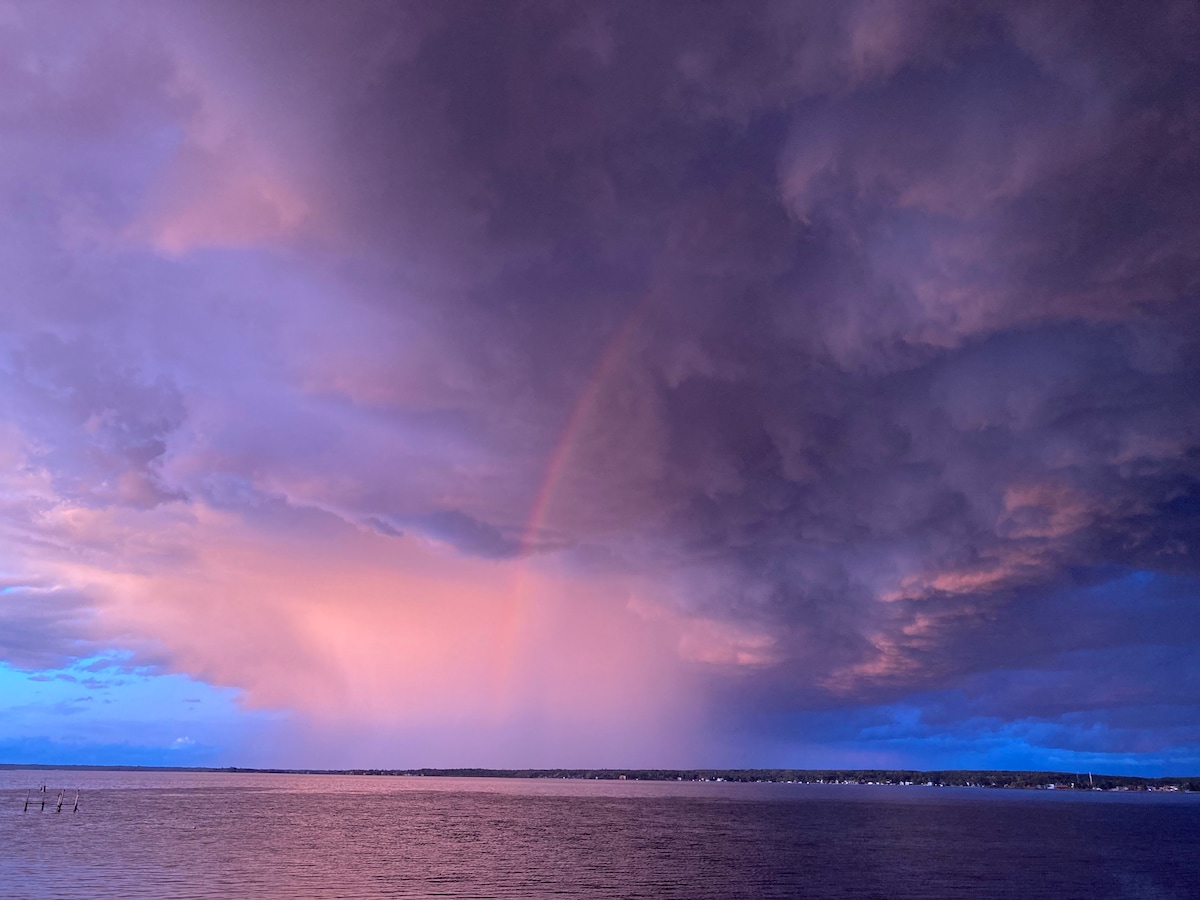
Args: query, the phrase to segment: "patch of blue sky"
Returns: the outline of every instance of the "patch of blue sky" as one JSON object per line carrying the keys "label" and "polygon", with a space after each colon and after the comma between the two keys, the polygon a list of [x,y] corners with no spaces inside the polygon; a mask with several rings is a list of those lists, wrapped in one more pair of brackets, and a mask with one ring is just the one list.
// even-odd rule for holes
{"label": "patch of blue sky", "polygon": [[243,709],[236,689],[211,685],[185,675],[129,665],[127,654],[115,653],[82,659],[64,668],[30,672],[0,664],[0,762],[68,764],[208,765],[237,764],[240,750],[255,733],[282,714]]}
{"label": "patch of blue sky", "polygon": [[1194,709],[1134,709],[1129,722],[1121,720],[1125,710],[1101,710],[1007,719],[996,716],[974,715],[954,691],[910,696],[905,702],[878,706],[798,712],[761,720],[760,730],[718,762],[731,766],[772,765],[789,768],[874,768],[1000,770],[1023,770],[1136,775],[1148,777],[1190,775],[1200,769],[1200,733],[1194,727],[1166,728],[1142,727],[1137,715],[1148,713],[1194,722]]}
{"label": "patch of blue sky", "polygon": [[877,708],[876,713],[891,720],[864,728],[847,746],[861,750],[872,746],[908,767],[931,769],[1029,770],[1060,772],[1088,772],[1153,777],[1188,774],[1200,767],[1200,746],[1187,742],[1144,749],[1134,749],[1148,742],[1131,739],[1123,730],[1087,717],[1060,716],[1052,719],[1028,719],[1005,721],[989,718],[968,719],[934,729],[923,724],[920,709],[903,703],[892,707]]}

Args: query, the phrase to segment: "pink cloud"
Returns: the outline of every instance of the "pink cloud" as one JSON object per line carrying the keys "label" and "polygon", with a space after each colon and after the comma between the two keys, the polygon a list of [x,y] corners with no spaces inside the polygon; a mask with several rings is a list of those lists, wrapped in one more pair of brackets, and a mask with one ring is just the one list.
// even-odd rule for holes
{"label": "pink cloud", "polygon": [[585,750],[570,737],[573,729],[611,728],[648,744],[683,740],[690,689],[675,654],[680,623],[648,623],[629,609],[621,579],[583,578],[529,559],[498,562],[468,558],[420,537],[384,537],[319,516],[309,528],[269,533],[213,508],[174,505],[150,511],[55,510],[42,524],[44,533],[85,552],[38,553],[36,563],[47,576],[82,591],[96,603],[96,634],[154,655],[167,668],[213,684],[239,687],[247,707],[293,710],[315,724],[444,730],[466,720],[499,730],[531,718],[564,749]]}

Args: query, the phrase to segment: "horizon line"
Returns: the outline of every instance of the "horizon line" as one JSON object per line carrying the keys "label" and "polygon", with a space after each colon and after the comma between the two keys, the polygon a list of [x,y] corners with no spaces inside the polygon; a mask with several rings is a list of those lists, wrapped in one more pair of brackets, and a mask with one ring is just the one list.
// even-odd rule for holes
{"label": "horizon line", "polygon": [[[1200,779],[1200,774],[1152,776],[1117,774],[1098,772],[1027,769],[940,768],[936,769],[898,768],[801,768],[779,767],[713,768],[705,767],[538,767],[516,768],[464,767],[406,767],[294,768],[219,766],[174,766],[152,765],[19,763],[0,762],[0,771],[34,770],[39,771],[71,770],[92,771],[143,771],[211,773],[379,776],[424,776],[429,777],[560,778],[583,773],[660,775],[689,773],[706,775],[739,774],[821,773],[825,775],[880,773],[933,775],[971,773],[994,775],[1044,775],[1085,776],[1143,782],[1185,781]],[[667,780],[648,778],[641,780]]]}

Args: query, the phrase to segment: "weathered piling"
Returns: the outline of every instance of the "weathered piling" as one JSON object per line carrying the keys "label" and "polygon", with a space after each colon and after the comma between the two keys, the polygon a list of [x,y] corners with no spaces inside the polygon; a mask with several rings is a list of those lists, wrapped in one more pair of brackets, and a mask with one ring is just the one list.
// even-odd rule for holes
{"label": "weathered piling", "polygon": [[[65,788],[59,791],[55,803],[55,812],[60,813],[67,798],[67,792]],[[46,805],[47,790],[44,784],[37,790],[41,797],[39,805],[39,811],[44,812]],[[39,802],[31,799],[29,791],[27,791],[23,804],[23,813],[27,813],[32,803]],[[71,811],[76,814],[79,810],[80,792],[77,788]]]}

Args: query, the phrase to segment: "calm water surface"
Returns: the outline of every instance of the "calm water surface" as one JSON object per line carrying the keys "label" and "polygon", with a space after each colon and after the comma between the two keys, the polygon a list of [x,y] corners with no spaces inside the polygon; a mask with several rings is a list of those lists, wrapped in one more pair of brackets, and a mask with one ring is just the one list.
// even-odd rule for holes
{"label": "calm water surface", "polygon": [[[1200,795],[1063,793],[952,788],[551,781],[439,778],[23,771],[0,771],[0,898],[346,898],[391,897],[510,898],[575,897],[676,898],[1153,898],[1200,898]],[[45,782],[50,793],[47,812],[21,812],[26,791]],[[59,787],[72,789],[61,815],[51,812]],[[82,789],[79,813],[69,813],[74,788]]]}

